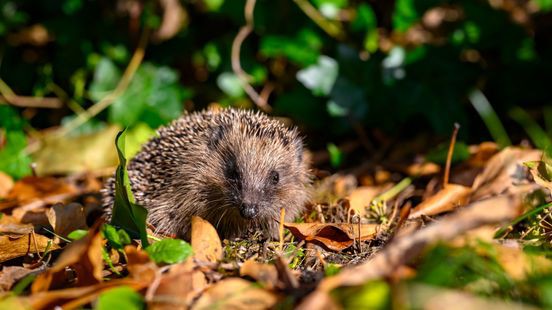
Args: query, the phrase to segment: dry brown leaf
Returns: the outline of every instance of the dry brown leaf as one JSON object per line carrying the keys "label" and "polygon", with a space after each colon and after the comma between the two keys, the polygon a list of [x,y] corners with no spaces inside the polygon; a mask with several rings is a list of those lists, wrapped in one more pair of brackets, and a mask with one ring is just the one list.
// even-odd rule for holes
{"label": "dry brown leaf", "polygon": [[27,207],[20,207],[22,208],[17,208],[12,211],[12,217],[18,222],[31,224],[37,226],[41,226],[48,227],[49,225],[48,218],[46,214],[48,209],[40,207],[41,208],[29,210]]}
{"label": "dry brown leaf", "polygon": [[[40,177],[30,176],[22,179],[15,183],[11,190],[6,197],[5,201],[0,202],[0,210],[43,200],[52,197],[65,197],[76,194],[78,190],[76,187],[62,179],[51,177]],[[61,199],[57,198],[55,202],[59,201]]]}
{"label": "dry brown leaf", "polygon": [[527,162],[525,164],[529,169],[534,180],[537,184],[547,189],[552,192],[552,168],[549,163],[548,163],[543,160],[539,161],[535,161]]}
{"label": "dry brown leaf", "polygon": [[432,175],[434,175],[440,172],[442,168],[438,165],[434,163],[430,162],[424,162],[422,163],[415,163],[410,165],[404,169],[406,173],[410,176],[417,177]]}
{"label": "dry brown leaf", "polygon": [[469,150],[471,155],[467,162],[470,166],[475,167],[480,167],[482,168],[486,166],[488,162],[499,150],[498,145],[494,142],[483,142],[482,144],[469,146]]}
{"label": "dry brown leaf", "polygon": [[66,205],[59,203],[53,206],[46,211],[46,215],[49,223],[53,228],[55,233],[60,236],[65,237],[71,232],[77,229],[87,229],[86,220],[86,216],[84,211],[84,207],[78,203],[71,203]]}
{"label": "dry brown leaf", "polygon": [[49,291],[33,293],[28,297],[21,298],[22,301],[30,304],[32,309],[52,309],[57,306],[61,309],[78,309],[87,304],[93,301],[104,291],[116,287],[124,285],[135,289],[136,290],[140,290],[151,284],[147,282],[142,282],[132,279],[117,279],[108,281],[89,286]]}
{"label": "dry brown leaf", "polygon": [[268,289],[273,289],[277,287],[279,283],[278,278],[278,274],[277,270],[275,266],[270,264],[265,264],[257,262],[251,259],[245,261],[240,268],[240,276],[246,276],[250,277]]}
{"label": "dry brown leaf", "polygon": [[481,226],[500,223],[511,220],[520,213],[521,205],[520,197],[511,194],[498,196],[485,200],[476,202],[458,211],[411,234],[395,239],[382,250],[372,257],[372,259],[360,265],[344,269],[337,275],[323,279],[316,290],[302,302],[299,309],[313,309],[320,304],[319,299],[328,299],[330,291],[340,286],[357,286],[374,279],[390,275],[400,266],[420,253],[428,244],[444,240],[448,240],[467,231]]}
{"label": "dry brown leaf", "polygon": [[366,207],[368,207],[373,199],[379,194],[385,191],[390,186],[377,186],[371,187],[367,186],[363,186],[357,188],[353,190],[349,196],[350,209],[354,209],[357,215],[362,216],[366,214]]}
{"label": "dry brown leaf", "polygon": [[12,178],[8,175],[0,171],[0,198],[2,198],[6,197],[13,187],[14,186],[14,182]]}
{"label": "dry brown leaf", "polygon": [[412,211],[409,218],[416,218],[422,215],[430,216],[439,214],[450,211],[466,203],[471,192],[471,188],[455,184],[447,184],[444,188],[432,196],[422,202],[416,207]]}
{"label": "dry brown leaf", "polygon": [[6,224],[0,224],[0,233],[12,235],[12,234],[21,235],[29,234],[33,232],[34,230],[33,225],[29,224],[8,223]]}
{"label": "dry brown leaf", "polygon": [[127,269],[129,272],[130,276],[140,281],[151,282],[155,277],[156,273],[158,269],[157,265],[152,261],[145,251],[138,250],[135,246],[131,245],[127,245],[124,249],[126,255],[127,263]]}
{"label": "dry brown leaf", "polygon": [[50,250],[55,250],[59,248],[52,240],[44,236],[37,234],[28,234],[18,237],[20,238],[14,238],[7,236],[0,236],[0,263],[15,258],[23,256],[29,253],[43,253],[49,246]]}
{"label": "dry brown leaf", "polygon": [[110,167],[116,166],[118,162],[117,154],[113,144],[116,135],[120,128],[116,126],[109,126],[102,130],[91,134],[86,134],[73,137],[64,136],[60,136],[54,131],[49,132],[44,135],[40,149],[34,154],[34,158],[38,175],[69,174],[87,171],[95,171]]}
{"label": "dry brown leaf", "polygon": [[[192,302],[207,286],[207,281],[204,274],[200,271],[194,268],[193,260],[189,259],[184,262],[172,266],[168,273],[161,278],[158,286],[155,290],[152,298],[148,299],[149,296],[146,296],[148,303],[148,308],[155,309],[187,309]],[[174,284],[179,282],[179,286]]]}
{"label": "dry brown leaf", "polygon": [[376,236],[379,225],[373,224],[362,224],[326,223],[285,223],[284,227],[290,230],[293,235],[298,238],[306,241],[315,243],[334,251],[340,251],[353,245],[354,241],[359,239],[359,235],[361,240],[367,240],[372,239]]}
{"label": "dry brown leaf", "polygon": [[254,283],[245,280],[240,278],[227,278],[210,287],[206,290],[192,307],[192,309],[210,309],[214,308],[223,309],[266,309],[273,308],[280,299],[280,296],[270,291],[260,288]]}
{"label": "dry brown leaf", "polygon": [[191,244],[194,251],[194,257],[197,261],[212,262],[216,262],[221,260],[223,255],[221,241],[214,227],[207,221],[200,218],[201,217],[193,216],[192,221]]}
{"label": "dry brown leaf", "polygon": [[26,276],[32,274],[36,274],[41,272],[45,270],[46,263],[40,267],[33,269],[23,267],[15,266],[4,266],[0,272],[0,292],[4,292],[10,290],[15,283]]}
{"label": "dry brown leaf", "polygon": [[484,170],[475,180],[472,186],[473,193],[471,198],[472,202],[483,198],[490,197],[500,194],[518,192],[521,190],[528,193],[530,190],[519,185],[526,184],[531,187],[535,184],[528,184],[526,169],[523,164],[524,162],[540,160],[542,152],[538,150],[529,150],[512,147],[508,147],[503,150],[491,158],[488,162]]}
{"label": "dry brown leaf", "polygon": [[66,267],[71,266],[75,270],[77,277],[77,286],[81,286],[92,285],[102,281],[103,260],[102,255],[103,242],[102,237],[99,231],[99,226],[97,223],[88,233],[85,237],[72,243],[66,247],[52,267],[42,274],[37,277],[32,286],[31,291],[35,293],[48,290],[52,287],[62,286]]}

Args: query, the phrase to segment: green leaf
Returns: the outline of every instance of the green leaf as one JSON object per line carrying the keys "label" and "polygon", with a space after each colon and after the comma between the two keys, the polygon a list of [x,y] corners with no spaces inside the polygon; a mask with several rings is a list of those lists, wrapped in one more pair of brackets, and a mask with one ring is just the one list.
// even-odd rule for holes
{"label": "green leaf", "polygon": [[119,159],[119,164],[116,171],[115,179],[115,199],[112,216],[111,223],[112,224],[125,230],[128,234],[134,238],[138,238],[142,241],[142,245],[145,249],[149,245],[147,237],[146,226],[147,210],[143,207],[135,203],[135,200],[130,185],[128,174],[126,168],[126,160],[124,151],[125,147],[125,130],[118,133],[115,141]]}
{"label": "green leaf", "polygon": [[233,73],[229,72],[223,72],[218,76],[217,81],[217,85],[224,93],[230,97],[235,98],[242,97],[245,93],[243,89],[242,85],[237,75]]}
{"label": "green leaf", "polygon": [[88,231],[86,230],[80,229],[78,229],[71,232],[67,235],[68,238],[72,240],[78,240],[82,238],[87,235]]}
{"label": "green leaf", "polygon": [[297,79],[307,88],[311,90],[314,95],[319,96],[326,96],[330,94],[338,75],[339,67],[337,62],[333,59],[327,56],[321,55],[318,60],[318,63],[301,70],[297,74]]}
{"label": "green leaf", "polygon": [[171,264],[178,263],[183,261],[192,255],[193,251],[191,245],[183,240],[177,239],[172,239],[168,238],[154,243],[149,247],[146,250],[151,259],[158,263],[162,263]]}
{"label": "green leaf", "polygon": [[358,6],[357,11],[356,17],[351,24],[351,30],[359,32],[365,32],[364,47],[367,51],[371,52],[375,52],[378,47],[378,40],[377,21],[376,16],[371,6],[367,4],[363,3]]}
{"label": "green leaf", "polygon": [[128,234],[122,229],[117,229],[113,226],[108,224],[104,224],[102,231],[104,236],[108,241],[113,248],[121,250],[126,245],[130,244],[131,240]]}
{"label": "green leaf", "polygon": [[415,23],[419,20],[419,16],[416,10],[415,5],[415,0],[397,0],[395,4],[395,10],[392,17],[393,26],[394,30],[400,32],[404,32],[407,30]]}
{"label": "green leaf", "polygon": [[319,57],[322,46],[322,41],[316,32],[315,32],[307,28],[301,30],[295,37],[275,36],[268,35],[261,38],[260,53],[266,57],[287,57],[290,61],[302,66],[308,66],[316,63]]}
{"label": "green leaf", "polygon": [[342,163],[344,158],[344,154],[335,144],[331,143],[327,145],[327,149],[329,153],[330,157],[330,161],[331,165],[335,168],[339,167]]}
{"label": "green leaf", "polygon": [[360,286],[339,288],[332,292],[332,296],[342,305],[344,309],[389,309],[391,300],[391,290],[388,284],[383,281],[372,281]]}
{"label": "green leaf", "polygon": [[145,304],[142,296],[136,292],[131,288],[127,286],[120,286],[106,291],[101,294],[100,295],[96,304],[95,309],[100,310],[111,310],[115,309],[136,310],[140,310],[145,308]]}

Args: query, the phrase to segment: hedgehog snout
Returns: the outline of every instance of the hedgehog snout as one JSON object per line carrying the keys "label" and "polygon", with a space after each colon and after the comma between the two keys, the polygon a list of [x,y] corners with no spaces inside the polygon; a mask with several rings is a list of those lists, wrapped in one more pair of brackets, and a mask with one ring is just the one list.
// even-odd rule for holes
{"label": "hedgehog snout", "polygon": [[243,203],[242,205],[241,203],[239,210],[242,217],[246,219],[251,219],[255,217],[259,212],[259,208],[258,204],[252,203]]}

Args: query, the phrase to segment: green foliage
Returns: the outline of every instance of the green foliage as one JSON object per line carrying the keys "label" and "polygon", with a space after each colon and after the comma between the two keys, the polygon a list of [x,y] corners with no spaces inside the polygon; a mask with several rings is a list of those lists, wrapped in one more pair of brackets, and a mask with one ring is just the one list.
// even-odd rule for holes
{"label": "green foliage", "polygon": [[[108,109],[108,121],[127,127],[132,126],[140,122],[148,124],[152,129],[169,122],[182,114],[182,102],[191,94],[181,87],[178,81],[179,77],[177,72],[169,67],[161,66],[156,66],[150,63],[144,63],[139,68],[124,93],[115,99]],[[90,86],[90,94],[93,100],[99,101],[112,92],[116,87],[121,77],[121,72],[111,59],[103,57],[97,65],[94,74],[94,78]]]}
{"label": "green foliage", "polygon": [[0,170],[9,175],[17,179],[25,176],[31,174],[31,164],[32,160],[25,150],[27,146],[27,139],[23,129],[25,123],[21,117],[17,114],[15,110],[8,106],[0,106],[0,141],[5,139],[5,144],[2,148],[0,145]]}
{"label": "green foliage", "polygon": [[68,234],[67,237],[68,238],[74,241],[81,239],[87,235],[89,231],[81,229],[77,229]]}
{"label": "green foliage", "polygon": [[119,227],[126,231],[131,237],[140,239],[145,249],[149,244],[147,237],[146,225],[147,211],[145,208],[135,203],[126,168],[125,147],[125,130],[118,133],[115,142],[119,158],[119,164],[116,171],[115,180],[115,198],[111,222],[115,226]]}
{"label": "green foliage", "polygon": [[104,224],[102,231],[103,235],[108,241],[113,248],[120,250],[122,250],[124,246],[130,244],[131,240],[128,234],[122,229],[117,229],[113,226],[108,224]]}
{"label": "green foliage", "polygon": [[100,294],[94,308],[99,310],[123,309],[128,310],[138,310],[145,309],[145,303],[142,296],[134,290],[127,286],[120,286],[115,288],[108,290]]}
{"label": "green foliage", "polygon": [[169,238],[158,241],[154,243],[146,249],[146,251],[152,260],[159,264],[161,263],[172,264],[182,262],[193,254],[192,248],[190,244],[182,240],[178,239],[171,239]]}
{"label": "green foliage", "polygon": [[333,291],[332,296],[341,304],[344,309],[389,309],[391,305],[391,290],[388,284],[383,281],[371,281],[361,286],[340,288]]}

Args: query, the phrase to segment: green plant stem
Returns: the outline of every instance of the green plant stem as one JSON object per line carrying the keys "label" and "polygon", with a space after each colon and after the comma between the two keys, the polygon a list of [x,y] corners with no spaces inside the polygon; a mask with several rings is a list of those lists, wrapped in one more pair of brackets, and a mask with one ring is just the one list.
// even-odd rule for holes
{"label": "green plant stem", "polygon": [[505,147],[511,145],[511,141],[498,116],[483,93],[478,89],[474,89],[469,95],[469,99],[473,106],[477,111],[484,122],[494,140],[497,142],[500,147]]}
{"label": "green plant stem", "polygon": [[391,199],[397,195],[405,189],[410,185],[412,184],[412,178],[408,177],[407,177],[387,191],[376,197],[374,200],[378,201],[376,200],[386,201]]}
{"label": "green plant stem", "polygon": [[514,107],[509,113],[510,117],[520,124],[524,129],[530,138],[534,145],[538,148],[543,150],[552,145],[552,143],[546,131],[542,129],[536,121],[532,119],[530,115],[526,111],[519,107]]}
{"label": "green plant stem", "polygon": [[539,213],[543,210],[547,208],[552,206],[552,202],[545,204],[538,207],[523,214],[515,219],[505,226],[501,228],[495,233],[494,238],[503,238],[507,235],[506,231],[517,224],[526,219]]}

